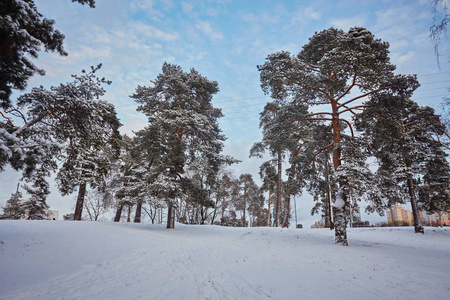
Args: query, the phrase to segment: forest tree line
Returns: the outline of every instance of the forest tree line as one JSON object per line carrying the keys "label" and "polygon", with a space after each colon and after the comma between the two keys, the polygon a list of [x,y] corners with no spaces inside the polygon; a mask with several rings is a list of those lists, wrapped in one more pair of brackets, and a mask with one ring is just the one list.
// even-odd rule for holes
{"label": "forest tree line", "polygon": [[[218,83],[203,76],[194,69],[185,72],[179,65],[164,63],[160,74],[146,86],[137,86],[130,97],[140,106],[136,109],[147,117],[149,123],[132,137],[119,134],[120,123],[114,106],[103,99],[108,80],[97,76],[101,64],[73,76],[73,81],[49,88],[36,87],[12,101],[12,90],[25,90],[28,79],[34,74],[44,74],[26,55],[37,58],[40,49],[66,55],[63,46],[64,35],[53,28],[54,21],[42,18],[32,1],[8,1],[0,3],[2,18],[0,37],[1,88],[0,171],[8,167],[23,172],[22,187],[30,197],[24,199],[20,191],[12,195],[2,216],[6,218],[17,218],[26,212],[29,218],[45,218],[46,199],[50,191],[47,178],[55,171],[59,191],[65,196],[78,191],[73,220],[81,220],[83,208],[92,219],[98,219],[101,211],[109,207],[116,208],[115,222],[126,212],[129,222],[134,209],[134,222],[140,222],[143,210],[153,222],[161,217],[161,209],[165,208],[168,228],[173,228],[176,221],[191,224],[215,223],[228,226],[289,226],[293,197],[308,190],[316,202],[311,212],[324,215],[330,228],[335,229],[336,244],[347,245],[346,225],[363,200],[368,204],[366,211],[382,213],[393,204],[410,202],[413,210],[415,232],[424,233],[418,210],[433,212],[449,211],[450,169],[448,161],[448,117],[441,118],[431,107],[418,105],[412,98],[415,90],[420,86],[416,75],[394,74],[395,66],[390,61],[388,43],[378,39],[366,28],[354,27],[347,31],[331,28],[315,33],[296,55],[282,50],[268,55],[265,62],[258,66],[262,90],[273,98],[260,114],[260,124],[263,134],[262,140],[254,144],[249,155],[266,159],[260,168],[261,186],[257,186],[250,174],[233,175],[229,168],[240,161],[222,154],[225,138],[217,122],[223,115],[220,109],[212,105],[213,98],[219,91]],[[95,1],[76,1],[93,7]]]}

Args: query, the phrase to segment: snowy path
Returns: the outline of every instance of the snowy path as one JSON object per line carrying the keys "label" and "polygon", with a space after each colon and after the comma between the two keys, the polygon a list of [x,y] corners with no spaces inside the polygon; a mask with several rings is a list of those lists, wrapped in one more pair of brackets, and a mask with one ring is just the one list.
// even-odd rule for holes
{"label": "snowy path", "polygon": [[332,233],[328,230],[257,228],[223,228],[215,226],[189,226],[177,225],[176,230],[167,230],[162,227],[140,224],[124,224],[77,222],[22,222],[0,221],[0,270],[0,299],[344,299],[450,299],[450,231],[429,229],[425,235],[415,235],[411,228],[366,230],[358,229],[349,230],[350,247],[334,246]]}

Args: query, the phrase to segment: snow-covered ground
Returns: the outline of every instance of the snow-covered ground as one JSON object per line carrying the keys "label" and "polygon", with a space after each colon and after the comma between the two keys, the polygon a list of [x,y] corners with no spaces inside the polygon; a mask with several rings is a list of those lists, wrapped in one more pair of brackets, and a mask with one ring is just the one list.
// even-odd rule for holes
{"label": "snow-covered ground", "polygon": [[177,224],[175,230],[166,230],[162,225],[88,222],[46,221],[0,221],[0,299],[286,299],[450,299],[450,229],[427,228],[425,235],[414,234],[413,227],[400,228],[352,229],[348,231],[350,247],[334,246],[333,232],[325,229],[233,228],[213,226],[186,226]]}

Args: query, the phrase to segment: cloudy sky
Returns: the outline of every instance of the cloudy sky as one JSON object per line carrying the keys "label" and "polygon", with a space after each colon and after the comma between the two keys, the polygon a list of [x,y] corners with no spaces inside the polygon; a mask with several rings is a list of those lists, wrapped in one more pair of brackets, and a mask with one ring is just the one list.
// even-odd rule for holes
{"label": "cloudy sky", "polygon": [[[260,140],[259,113],[270,98],[261,91],[256,65],[263,64],[268,54],[281,50],[297,53],[315,32],[332,27],[348,30],[352,26],[366,27],[378,38],[391,44],[391,60],[397,67],[397,73],[417,74],[422,87],[415,93],[415,100],[422,105],[429,105],[439,109],[443,96],[449,96],[447,90],[450,86],[450,65],[448,61],[448,39],[443,41],[443,57],[439,68],[429,36],[429,28],[432,24],[433,12],[430,0],[364,0],[310,1],[278,0],[200,0],[196,1],[160,0],[96,0],[96,9],[73,3],[68,0],[35,0],[37,7],[41,14],[56,21],[55,27],[65,34],[65,49],[70,55],[62,58],[53,53],[42,53],[35,64],[46,70],[46,77],[35,76],[29,83],[29,87],[41,85],[47,87],[71,80],[70,75],[79,73],[84,68],[103,63],[100,75],[112,81],[112,85],[107,87],[105,98],[115,105],[123,126],[121,132],[129,134],[146,126],[146,118],[136,111],[136,104],[129,97],[138,85],[148,85],[160,72],[164,61],[180,65],[186,71],[193,67],[204,76],[219,83],[220,91],[214,99],[214,105],[221,108],[226,116],[219,122],[227,138],[225,153],[244,161],[234,167],[236,175],[246,172],[253,174],[257,180],[260,160],[247,158],[251,144]],[[14,190],[20,175],[7,171],[0,174],[0,207],[4,204]],[[62,199],[55,188],[48,202],[52,208],[64,214],[71,212],[75,204],[74,195]],[[312,204],[310,197],[304,196],[297,199],[300,220],[312,220],[308,215]]]}

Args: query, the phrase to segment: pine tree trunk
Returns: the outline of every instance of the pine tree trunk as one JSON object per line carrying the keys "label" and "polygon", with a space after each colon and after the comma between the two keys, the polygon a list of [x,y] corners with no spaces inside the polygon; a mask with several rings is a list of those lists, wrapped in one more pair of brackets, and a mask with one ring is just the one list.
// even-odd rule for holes
{"label": "pine tree trunk", "polygon": [[[214,209],[212,218],[211,223],[213,226],[215,218],[216,217],[218,204],[221,201],[219,201],[220,199],[218,195],[216,193],[216,200]],[[219,193],[219,192],[220,191],[216,192]]]}
{"label": "pine tree trunk", "polygon": [[168,206],[167,221],[167,229],[174,229],[174,210],[172,205],[170,205]]}
{"label": "pine tree trunk", "polygon": [[272,191],[273,190],[269,189],[269,193],[268,206],[268,226],[272,227],[271,216],[271,203]]}
{"label": "pine tree trunk", "polygon": [[289,227],[290,211],[290,195],[288,195],[286,196],[285,205],[285,213],[283,225],[282,227],[284,228],[288,228]]}
{"label": "pine tree trunk", "polygon": [[[289,226],[290,214],[291,196],[289,193],[291,192],[286,190],[285,209],[285,214],[283,226],[284,228],[288,228]],[[291,186],[290,185],[294,178],[296,164],[294,163],[290,165],[290,170],[287,183],[287,186]]]}
{"label": "pine tree trunk", "polygon": [[279,227],[281,220],[280,221],[281,196],[281,183],[282,175],[281,177],[282,171],[282,160],[281,151],[278,151],[277,158],[277,190],[275,208],[275,218],[274,223],[275,227]]}
{"label": "pine tree trunk", "polygon": [[74,220],[81,220],[83,207],[84,203],[84,199],[86,192],[86,183],[84,182],[80,184],[78,193],[75,211],[74,216]]}
{"label": "pine tree trunk", "polygon": [[224,219],[225,205],[222,204],[221,217],[221,226],[224,226]]}
{"label": "pine tree trunk", "polygon": [[120,222],[122,212],[123,208],[123,202],[120,202],[117,208],[117,210],[115,215],[114,222]]}
{"label": "pine tree trunk", "polygon": [[247,227],[245,226],[246,220],[246,204],[247,198],[246,200],[247,196],[247,186],[245,182],[244,187],[244,198],[243,215],[243,223],[242,227]]}
{"label": "pine tree trunk", "polygon": [[335,224],[334,222],[335,230],[335,243],[344,246],[348,246],[347,236],[346,231],[346,222],[345,211],[344,207],[340,208],[336,207],[333,208],[335,219]]}
{"label": "pine tree trunk", "polygon": [[[348,246],[346,231],[346,226],[345,209],[347,202],[347,198],[345,194],[343,189],[346,184],[343,182],[339,182],[339,187],[341,191],[340,197],[342,197],[343,205],[338,207],[334,207],[334,215],[335,237],[335,243],[344,246]],[[336,172],[341,164],[341,150],[340,146],[341,138],[341,129],[339,121],[338,109],[336,101],[331,101],[332,109],[333,113],[332,117],[332,126],[334,143],[333,156],[333,163],[334,169]]]}
{"label": "pine tree trunk", "polygon": [[333,217],[332,207],[331,190],[329,175],[329,161],[327,156],[326,162],[326,166],[327,194],[328,208],[328,212],[329,226],[330,230],[333,230],[334,228]]}
{"label": "pine tree trunk", "polygon": [[140,201],[138,201],[136,208],[135,216],[134,221],[134,223],[141,223],[141,218],[142,206],[142,202]]}
{"label": "pine tree trunk", "polygon": [[131,221],[131,217],[130,219],[131,213],[131,206],[132,205],[128,204],[128,209],[127,218],[127,222],[130,223]]}
{"label": "pine tree trunk", "polygon": [[411,205],[413,214],[414,222],[415,233],[424,233],[424,228],[423,228],[421,223],[420,216],[417,204],[417,201],[414,189],[413,181],[412,176],[408,176],[410,177],[407,179]]}

